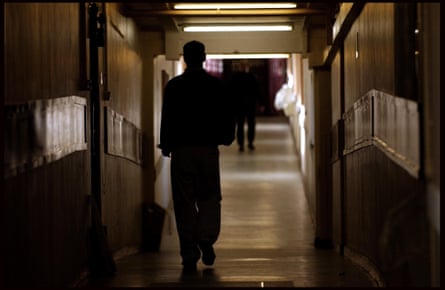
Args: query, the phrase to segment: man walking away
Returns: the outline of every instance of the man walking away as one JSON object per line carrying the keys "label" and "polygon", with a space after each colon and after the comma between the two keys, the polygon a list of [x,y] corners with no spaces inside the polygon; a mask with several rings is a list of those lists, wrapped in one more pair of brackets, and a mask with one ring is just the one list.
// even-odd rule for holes
{"label": "man walking away", "polygon": [[187,67],[183,74],[171,79],[165,87],[162,111],[159,147],[162,151],[163,156],[171,157],[171,177],[173,201],[183,267],[184,271],[196,271],[198,262],[202,255],[202,260],[205,265],[213,265],[216,256],[213,246],[219,236],[221,217],[221,196],[219,157],[218,145],[230,145],[235,137],[235,120],[231,98],[222,82],[218,79],[208,74],[202,67],[206,57],[204,44],[197,41],[192,41],[185,44],[183,48],[183,56]]}
{"label": "man walking away", "polygon": [[232,93],[236,101],[237,106],[236,135],[240,153],[244,151],[245,135],[244,126],[247,121],[247,141],[249,150],[253,150],[255,149],[254,145],[256,121],[255,119],[256,115],[257,103],[262,108],[261,96],[258,83],[254,75],[250,71],[250,67],[246,60],[240,62],[241,70],[235,73],[232,78]]}

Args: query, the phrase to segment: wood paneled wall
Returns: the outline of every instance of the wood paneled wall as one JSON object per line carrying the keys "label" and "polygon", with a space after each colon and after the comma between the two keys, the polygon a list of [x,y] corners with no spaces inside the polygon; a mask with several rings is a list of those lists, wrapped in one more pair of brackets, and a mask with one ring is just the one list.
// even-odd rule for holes
{"label": "wood paneled wall", "polygon": [[345,110],[351,107],[355,101],[372,89],[377,89],[381,91],[393,94],[395,90],[394,79],[394,66],[395,62],[394,53],[394,3],[367,3],[359,17],[354,23],[344,43],[345,86]]}
{"label": "wood paneled wall", "polygon": [[107,83],[111,98],[105,104],[123,116],[137,127],[141,128],[141,107],[142,99],[141,95],[142,89],[142,61],[140,53],[139,36],[139,31],[135,24],[132,20],[121,15],[118,10],[117,4],[113,3],[109,3],[106,7],[107,23],[107,30],[106,65],[103,69],[107,76]]}
{"label": "wood paneled wall", "polygon": [[[404,61],[411,63],[415,55],[403,53],[400,49],[404,44],[398,42],[407,40],[397,34],[406,32],[399,29],[408,16],[405,5],[393,3],[367,3],[354,23],[344,42],[344,94],[345,110],[343,117],[345,124],[345,149],[343,153],[345,173],[341,175],[341,167],[335,163],[333,167],[334,189],[339,188],[343,178],[344,184],[344,242],[347,249],[366,257],[381,273],[385,284],[391,286],[421,286],[429,285],[429,256],[428,243],[429,237],[423,193],[423,182],[419,179],[420,153],[419,116],[416,102],[407,100],[412,99],[412,95],[398,95],[405,80],[411,76],[411,72],[400,70],[399,65]],[[334,225],[335,236],[338,240],[339,225]],[[380,145],[380,138],[384,139],[389,148]],[[334,61],[333,66],[338,74],[338,64]],[[332,108],[333,112],[338,112],[339,108]],[[338,193],[334,192],[334,198],[338,199]],[[338,124],[333,123],[333,132]],[[334,203],[334,207],[339,207],[338,203]],[[404,59],[401,55],[412,58]]]}
{"label": "wood paneled wall", "polygon": [[[107,24],[107,43],[104,49],[104,65],[100,69],[107,77],[106,82],[101,89],[110,93],[110,100],[102,100],[103,108],[102,113],[107,109],[122,117],[135,132],[140,130],[141,126],[142,104],[142,59],[139,52],[139,32],[134,22],[119,13],[117,4],[107,2],[106,6]],[[102,166],[102,203],[104,224],[107,228],[107,234],[112,251],[116,252],[124,248],[138,248],[141,243],[143,190],[142,183],[143,169],[141,165],[131,160],[126,159],[122,156],[131,155],[131,152],[121,152],[121,157],[109,154],[103,151]],[[135,146],[125,146],[128,150],[137,145],[140,140],[137,134],[132,137],[126,136],[122,140]],[[105,123],[101,127],[105,129]],[[104,144],[108,141],[104,139]]]}
{"label": "wood paneled wall", "polygon": [[82,271],[87,267],[88,245],[87,234],[90,218],[88,191],[89,178],[86,163],[88,156],[87,151],[70,155],[63,159],[50,164],[19,175],[5,181],[4,191],[6,226],[3,235],[5,248],[3,248],[2,261],[5,267],[5,284],[14,287],[58,287],[67,285],[77,279]]}
{"label": "wood paneled wall", "polygon": [[443,158],[441,158],[441,135],[443,131],[440,127],[443,119],[441,113],[443,106],[442,96],[440,92],[441,88],[441,77],[440,73],[442,65],[440,60],[441,46],[441,26],[437,24],[440,23],[441,3],[436,2],[434,3],[423,3],[419,5],[420,31],[422,31],[420,41],[419,50],[421,57],[420,73],[421,77],[421,91],[423,107],[423,119],[424,135],[423,144],[424,172],[427,185],[427,204],[429,216],[431,232],[431,287],[440,287],[441,273],[441,263],[443,260],[440,254],[440,224],[441,216],[440,212],[442,207],[440,200],[441,196],[440,183],[444,179],[440,169]]}
{"label": "wood paneled wall", "polygon": [[346,234],[345,241],[346,247],[361,255],[367,257],[381,272],[388,286],[397,286],[406,285],[417,286],[428,285],[429,275],[428,230],[424,201],[422,197],[422,184],[385,155],[378,147],[368,146],[346,156],[345,208],[346,224]]}
{"label": "wood paneled wall", "polygon": [[[2,261],[4,265],[6,286],[23,287],[33,286],[52,287],[64,286],[76,279],[87,265],[87,234],[90,216],[88,198],[90,187],[89,150],[82,150],[48,162],[37,168],[29,168],[4,180],[3,193],[4,197],[3,208],[6,227],[2,233],[3,245]],[[5,79],[4,96],[5,105],[19,105],[31,103],[51,103],[69,96],[87,97],[89,93],[80,90],[79,83],[82,78],[80,55],[80,8],[78,3],[11,3],[4,3],[4,43]],[[36,114],[37,121],[44,121],[44,115],[53,120],[47,126],[48,131],[58,127],[71,128],[62,126],[63,118],[54,118],[46,114]],[[52,150],[53,132],[48,132],[40,142]]]}
{"label": "wood paneled wall", "polygon": [[[56,159],[52,159],[38,167],[21,171],[4,181],[5,215],[9,221],[5,230],[5,264],[7,284],[17,286],[36,286],[63,287],[77,279],[88,266],[88,245],[90,221],[90,190],[89,110],[85,110],[86,128],[87,144],[83,150]],[[84,105],[89,106],[89,91],[83,91],[88,68],[85,26],[87,16],[87,3],[5,3],[5,104],[11,106],[33,103],[50,103],[54,100],[63,100],[70,95],[84,97],[86,101]],[[105,108],[109,108],[124,119],[131,132],[138,132],[141,127],[142,79],[142,61],[139,53],[138,30],[132,21],[121,16],[115,4],[106,4],[105,8],[107,17],[107,47],[99,49],[101,104],[102,215],[111,249],[117,251],[127,247],[137,247],[141,245],[143,187],[141,163],[105,153]],[[134,144],[140,145],[139,133],[129,138],[123,136],[122,141],[129,143],[121,148],[130,152],[121,152],[124,157],[135,155]],[[41,119],[49,122],[47,127],[51,130],[60,126],[67,118],[46,118]],[[54,134],[44,134],[48,140],[40,140],[45,144],[52,144]],[[68,136],[73,135],[68,126],[62,129]],[[69,140],[58,136],[63,141]]]}
{"label": "wood paneled wall", "polygon": [[5,39],[4,43],[5,79],[5,104],[23,103],[32,100],[53,98],[79,94],[79,86],[81,65],[79,61],[80,49],[80,42],[79,3],[65,3],[57,5],[53,3],[6,3],[5,8]]}

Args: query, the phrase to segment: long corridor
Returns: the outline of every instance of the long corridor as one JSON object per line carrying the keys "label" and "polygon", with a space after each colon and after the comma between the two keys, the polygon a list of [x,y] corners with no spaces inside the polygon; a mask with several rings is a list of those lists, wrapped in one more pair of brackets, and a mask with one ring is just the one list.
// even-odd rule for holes
{"label": "long corridor", "polygon": [[371,287],[376,286],[370,277],[360,268],[333,250],[320,250],[313,247],[314,228],[304,191],[290,128],[286,118],[258,118],[255,151],[239,152],[235,141],[230,147],[220,147],[221,157],[221,171],[223,195],[222,208],[222,227],[220,237],[214,248],[217,256],[215,264],[210,268],[198,262],[198,274],[183,276],[172,208],[168,208],[160,252],[137,254],[118,259],[116,276],[110,279],[91,281],[89,286],[110,287],[300,287]]}

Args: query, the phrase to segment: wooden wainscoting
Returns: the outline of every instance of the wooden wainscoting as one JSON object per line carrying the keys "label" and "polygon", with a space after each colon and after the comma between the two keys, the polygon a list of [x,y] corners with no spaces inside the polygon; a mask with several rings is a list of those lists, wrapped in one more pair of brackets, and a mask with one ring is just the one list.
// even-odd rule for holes
{"label": "wooden wainscoting", "polygon": [[134,162],[138,164],[142,164],[142,134],[140,129],[139,129],[125,118],[110,108],[106,107],[105,110],[105,151],[107,154],[124,158]]}
{"label": "wooden wainscoting", "polygon": [[414,177],[418,178],[420,167],[420,148],[419,115],[417,102],[408,99],[402,98],[380,91],[373,89],[356,101],[350,109],[343,116],[345,124],[345,145],[344,154],[348,154],[355,150],[371,145],[375,145],[391,159],[407,171]]}
{"label": "wooden wainscoting", "polygon": [[4,153],[5,163],[4,168],[6,177],[14,176],[18,173],[58,160],[76,151],[87,150],[86,127],[86,106],[87,102],[85,98],[77,96],[68,96],[59,98],[30,101],[24,104],[10,105],[5,106],[5,126]]}

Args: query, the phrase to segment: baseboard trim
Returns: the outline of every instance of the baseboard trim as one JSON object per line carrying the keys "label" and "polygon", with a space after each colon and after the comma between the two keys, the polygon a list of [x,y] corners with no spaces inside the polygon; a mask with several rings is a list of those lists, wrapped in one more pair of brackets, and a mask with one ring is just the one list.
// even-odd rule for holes
{"label": "baseboard trim", "polygon": [[91,272],[87,269],[86,269],[82,271],[75,281],[74,281],[68,285],[68,288],[82,288],[86,287],[90,278],[91,274]]}
{"label": "baseboard trim", "polygon": [[118,260],[127,256],[135,254],[140,252],[140,249],[137,247],[125,247],[115,252],[113,255],[114,260]]}
{"label": "baseboard trim", "polygon": [[367,258],[367,257],[357,253],[351,249],[345,246],[344,249],[344,256],[349,259],[356,264],[366,271],[370,277],[374,280],[376,287],[385,287],[387,286],[385,280],[383,276],[375,264]]}
{"label": "baseboard trim", "polygon": [[[75,281],[74,281],[67,286],[70,288],[82,288],[87,287],[91,277],[91,271],[88,269],[84,269],[79,275]],[[125,247],[113,253],[113,259],[116,261],[121,259],[127,256],[139,253],[140,249],[137,247]]]}

